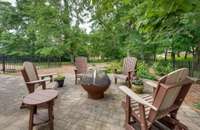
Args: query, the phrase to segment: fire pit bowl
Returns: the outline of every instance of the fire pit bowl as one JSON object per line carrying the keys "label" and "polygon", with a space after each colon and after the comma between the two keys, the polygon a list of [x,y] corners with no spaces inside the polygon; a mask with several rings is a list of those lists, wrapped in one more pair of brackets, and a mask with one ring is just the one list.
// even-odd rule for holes
{"label": "fire pit bowl", "polygon": [[88,94],[88,98],[95,99],[100,99],[104,97],[104,93],[109,87],[111,83],[111,82],[108,76],[105,72],[101,71],[94,70],[90,70],[90,71],[86,73],[86,74],[81,77],[81,84],[84,89],[85,90],[86,90]]}

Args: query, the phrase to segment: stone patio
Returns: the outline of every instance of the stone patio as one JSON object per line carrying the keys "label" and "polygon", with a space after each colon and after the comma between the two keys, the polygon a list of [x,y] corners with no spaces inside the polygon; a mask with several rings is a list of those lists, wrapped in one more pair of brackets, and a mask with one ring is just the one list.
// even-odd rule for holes
{"label": "stone patio", "polygon": [[[64,88],[56,88],[59,92],[59,96],[55,104],[54,111],[55,117],[54,122],[55,126],[55,130],[124,130],[123,126],[124,120],[124,112],[121,106],[121,102],[124,98],[124,95],[118,90],[116,85],[112,84],[105,94],[105,98],[100,100],[93,100],[87,98],[87,94],[80,85],[74,85],[74,76],[70,74],[66,74],[66,79]],[[29,111],[26,109],[19,109],[23,96],[27,95],[27,91],[23,79],[19,76],[10,76],[0,75],[0,130],[28,130]],[[189,127],[189,130],[196,130],[200,129],[200,115],[194,111],[188,106],[184,104],[179,112],[178,116],[181,121]],[[46,130],[49,128],[45,125],[39,127],[35,127],[35,129],[42,130]]]}

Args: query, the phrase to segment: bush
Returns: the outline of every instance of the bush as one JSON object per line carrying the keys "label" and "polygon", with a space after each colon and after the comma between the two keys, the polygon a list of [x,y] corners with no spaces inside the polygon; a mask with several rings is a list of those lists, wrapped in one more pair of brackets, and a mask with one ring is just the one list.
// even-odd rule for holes
{"label": "bush", "polygon": [[162,61],[157,61],[159,62],[155,62],[153,65],[153,67],[157,75],[162,76],[163,76],[171,72],[172,70],[173,72],[173,68],[171,63],[170,62]]}
{"label": "bush", "polygon": [[135,85],[143,85],[143,80],[139,79],[136,79],[131,82]]}
{"label": "bush", "polygon": [[106,68],[107,73],[113,73],[116,68],[119,74],[122,68],[122,63],[118,61],[114,61],[112,62],[108,65],[107,70]]}
{"label": "bush", "polygon": [[56,81],[64,80],[65,78],[65,76],[59,75],[55,78],[53,79]]}
{"label": "bush", "polygon": [[137,74],[136,74],[138,78],[143,78],[153,80],[157,79],[156,78],[156,77],[149,73],[149,69],[148,65],[143,62],[142,63],[138,63],[137,66]]}

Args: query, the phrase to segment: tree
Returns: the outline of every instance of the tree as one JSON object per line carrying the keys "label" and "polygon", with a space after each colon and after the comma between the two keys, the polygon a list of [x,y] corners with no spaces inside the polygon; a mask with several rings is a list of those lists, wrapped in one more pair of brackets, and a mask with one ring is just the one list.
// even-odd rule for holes
{"label": "tree", "polygon": [[[193,41],[199,41],[199,35],[194,33],[196,29],[199,30],[199,25],[195,24],[200,20],[199,15],[199,1],[195,0],[153,0],[131,0],[109,1],[105,1],[93,0],[93,3],[95,12],[93,16],[99,28],[104,28],[106,33],[109,29],[109,32],[118,31],[114,34],[121,34],[119,40],[121,46],[124,41],[128,45],[126,46],[136,48],[135,46],[141,45],[142,47],[139,49],[145,54],[152,53],[154,58],[158,52],[160,53],[167,49],[171,50],[173,59],[175,62],[175,54],[180,51],[188,51],[192,48],[196,48],[198,43]],[[132,42],[135,41],[129,39],[138,39],[138,35],[134,35],[130,32],[134,32],[134,30],[138,32],[140,40],[136,42]]]}

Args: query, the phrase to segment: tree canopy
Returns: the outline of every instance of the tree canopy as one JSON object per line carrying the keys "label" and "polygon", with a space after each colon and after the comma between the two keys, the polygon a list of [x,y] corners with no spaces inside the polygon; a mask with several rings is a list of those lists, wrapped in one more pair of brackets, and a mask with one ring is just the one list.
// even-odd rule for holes
{"label": "tree canopy", "polygon": [[[130,54],[142,59],[153,57],[155,59],[157,54],[163,54],[166,50],[171,52],[173,58],[175,58],[175,54],[181,52],[192,53],[196,57],[200,57],[200,0],[88,0],[33,0],[16,0],[16,6],[12,6],[10,2],[0,2],[0,54],[13,55],[18,55],[22,56],[26,55],[49,56],[63,57],[68,56],[72,59],[78,55],[82,55],[90,57],[97,57],[113,59],[117,59]],[[88,33],[80,27],[82,25],[88,21],[93,24],[91,25],[92,32]]]}

